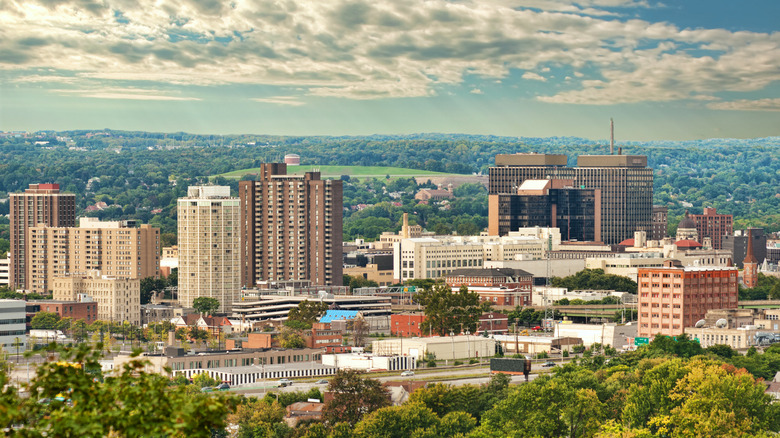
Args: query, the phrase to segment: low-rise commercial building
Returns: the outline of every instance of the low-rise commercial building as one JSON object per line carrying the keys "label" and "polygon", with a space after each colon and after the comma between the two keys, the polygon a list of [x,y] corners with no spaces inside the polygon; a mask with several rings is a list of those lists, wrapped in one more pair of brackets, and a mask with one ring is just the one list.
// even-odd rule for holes
{"label": "low-rise commercial building", "polygon": [[373,353],[379,355],[397,355],[410,356],[420,359],[424,358],[429,354],[440,360],[467,359],[493,356],[496,351],[496,343],[493,339],[475,335],[455,335],[457,336],[418,338],[404,338],[373,341],[372,346]]}
{"label": "low-rise commercial building", "polygon": [[61,318],[72,318],[73,321],[79,320],[83,320],[86,324],[90,324],[99,319],[99,306],[97,302],[87,300],[82,302],[67,300],[68,301],[56,300],[36,300],[32,301],[28,301],[26,305],[27,311],[29,313],[48,312],[57,314]]}
{"label": "low-rise commercial building", "polygon": [[8,352],[25,351],[27,346],[27,341],[25,320],[26,316],[26,305],[24,300],[16,300],[0,299],[0,327],[3,327],[0,331],[0,345],[4,351]]}
{"label": "low-rise commercial building", "polygon": [[470,291],[475,292],[480,295],[480,300],[489,302],[497,306],[530,306],[533,283],[533,275],[525,271],[506,268],[498,269],[488,269],[462,268],[453,271],[446,276],[445,280],[455,293],[462,286],[467,286]]}
{"label": "low-rise commercial building", "polygon": [[291,308],[295,308],[304,300],[320,301],[335,309],[360,311],[364,317],[377,316],[389,316],[391,312],[390,298],[381,296],[326,295],[320,298],[316,298],[305,296],[288,296],[260,295],[257,300],[246,300],[233,303],[233,318],[246,322],[277,321],[285,321]]}
{"label": "low-rise commercial building", "polygon": [[568,321],[554,324],[554,336],[558,338],[569,337],[582,339],[582,342],[587,348],[596,343],[606,346],[610,346],[619,350],[625,349],[629,349],[637,335],[637,323],[619,324],[615,323],[593,324],[575,324]]}
{"label": "low-rise commercial building", "polygon": [[412,370],[416,368],[416,358],[412,356],[383,356],[364,353],[347,353],[345,354],[323,354],[322,359],[323,365],[329,365],[341,369],[374,370],[385,370],[389,371]]}

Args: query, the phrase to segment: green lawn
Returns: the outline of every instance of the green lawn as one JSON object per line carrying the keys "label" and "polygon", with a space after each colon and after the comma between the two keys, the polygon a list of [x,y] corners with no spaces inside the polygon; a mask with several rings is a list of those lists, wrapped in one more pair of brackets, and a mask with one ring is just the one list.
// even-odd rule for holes
{"label": "green lawn", "polygon": [[[308,171],[313,171],[320,170],[322,178],[336,178],[342,175],[347,175],[358,178],[377,177],[384,177],[388,175],[391,177],[408,177],[431,176],[445,176],[450,174],[442,172],[437,172],[415,169],[392,167],[368,166],[322,166],[300,165],[300,166],[287,166],[288,174],[302,174]],[[227,178],[236,179],[248,174],[259,173],[259,168],[245,169],[217,175]]]}

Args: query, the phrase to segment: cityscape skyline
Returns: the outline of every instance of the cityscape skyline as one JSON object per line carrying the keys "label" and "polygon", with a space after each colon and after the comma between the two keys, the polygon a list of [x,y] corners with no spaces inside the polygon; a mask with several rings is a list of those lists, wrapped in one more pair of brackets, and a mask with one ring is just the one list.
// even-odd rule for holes
{"label": "cityscape skyline", "polygon": [[321,4],[298,2],[279,4],[245,1],[226,4],[193,1],[124,4],[113,0],[103,3],[31,1],[0,10],[0,24],[10,36],[0,48],[0,130],[113,129],[224,134],[337,135],[402,134],[429,132],[523,136],[574,136],[597,139],[609,138],[609,118],[614,116],[616,140],[677,140],[727,137],[748,138],[776,136],[780,102],[780,75],[774,62],[780,55],[780,36],[771,18],[780,14],[780,5],[770,1],[757,2],[749,8],[727,1],[694,1],[668,5],[654,0],[516,0],[510,3],[477,1],[374,4],[360,0]]}

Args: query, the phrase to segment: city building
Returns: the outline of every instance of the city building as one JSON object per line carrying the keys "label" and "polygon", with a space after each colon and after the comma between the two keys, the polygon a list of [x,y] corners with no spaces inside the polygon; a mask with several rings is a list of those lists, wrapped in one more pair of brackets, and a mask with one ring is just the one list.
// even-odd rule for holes
{"label": "city building", "polygon": [[733,217],[729,214],[718,214],[715,208],[705,207],[702,215],[693,214],[689,216],[694,222],[700,239],[710,237],[713,249],[722,249],[722,237],[733,233]]}
{"label": "city building", "polygon": [[492,336],[499,334],[504,334],[508,332],[509,325],[508,322],[508,315],[496,312],[488,312],[479,316],[479,325],[477,331],[478,334]]}
{"label": "city building", "polygon": [[146,224],[136,227],[135,221],[123,221],[101,222],[98,218],[82,217],[79,227],[65,227],[33,226],[28,229],[28,253],[27,279],[28,289],[37,293],[47,293],[53,289],[53,280],[58,277],[97,271],[106,276],[120,278],[139,279],[159,276],[160,229]]}
{"label": "city building", "polygon": [[700,237],[698,229],[695,222],[687,210],[686,211],[684,216],[678,224],[675,239],[678,243],[680,242],[691,241],[700,245]]}
{"label": "city building", "polygon": [[53,299],[71,302],[83,301],[80,303],[93,307],[96,318],[105,321],[128,322],[134,325],[141,325],[140,284],[140,278],[118,278],[106,276],[101,276],[99,271],[93,271],[86,274],[73,274],[66,276],[53,278]]}
{"label": "city building", "polygon": [[28,258],[27,247],[27,233],[30,228],[39,225],[54,227],[74,227],[76,223],[75,208],[75,194],[60,193],[59,184],[30,184],[24,193],[10,193],[10,256],[11,262],[9,282],[11,286],[17,288],[32,289],[28,282],[27,274],[29,270],[27,264]]}
{"label": "city building", "polygon": [[415,194],[414,199],[422,201],[438,201],[448,199],[452,199],[454,196],[451,188],[446,190],[444,189],[433,189],[425,188],[420,190]]}
{"label": "city building", "polygon": [[650,239],[653,240],[659,241],[667,237],[668,229],[668,207],[664,206],[653,206],[652,209],[651,228]]}
{"label": "city building", "polygon": [[752,234],[752,230],[748,230],[749,232],[747,242],[746,256],[743,262],[743,283],[745,287],[750,288],[756,287],[758,282],[758,261],[754,255],[754,250]]}
{"label": "city building", "polygon": [[425,237],[431,237],[435,234],[429,232],[425,233],[420,225],[409,225],[408,217],[408,213],[403,213],[402,227],[399,233],[387,232],[383,232],[380,236],[378,242],[374,242],[374,248],[378,250],[393,250],[395,243],[399,242],[403,239]]}
{"label": "city building", "polygon": [[323,365],[328,365],[336,367],[339,369],[370,370],[381,370],[392,371],[411,370],[416,369],[416,361],[414,356],[389,355],[376,355],[368,353],[348,353],[346,354],[323,354],[322,359]]}
{"label": "city building", "polygon": [[160,275],[163,277],[168,277],[171,273],[173,269],[178,269],[178,262],[179,258],[178,253],[178,247],[179,246],[175,245],[170,247],[162,247],[162,255],[160,261]]}
{"label": "city building", "polygon": [[467,286],[470,291],[475,292],[480,295],[480,300],[489,302],[497,306],[526,306],[531,304],[531,294],[534,281],[533,275],[525,271],[506,268],[497,269],[477,268],[460,268],[451,272],[444,277],[446,282],[455,292],[462,286]]}
{"label": "city building", "polygon": [[193,186],[188,188],[187,198],[179,198],[177,203],[178,225],[178,296],[180,304],[185,307],[192,307],[194,300],[200,297],[207,297],[217,299],[220,305],[217,312],[229,314],[232,310],[232,303],[238,300],[241,287],[240,278],[240,246],[239,242],[240,204],[239,199],[230,197],[230,188],[226,186]]}
{"label": "city building", "polygon": [[506,236],[440,236],[403,239],[395,243],[394,282],[404,282],[411,279],[432,278],[441,278],[459,268],[482,268],[487,261],[514,260],[525,258],[541,258],[551,246],[555,251],[561,243],[559,229],[534,227],[511,232]]}
{"label": "city building", "polygon": [[378,316],[389,316],[391,312],[390,298],[381,296],[331,295],[326,295],[322,297],[261,295],[254,299],[234,302],[232,308],[233,318],[239,320],[247,322],[276,321],[285,321],[291,308],[297,308],[300,303],[307,300],[318,301],[328,304],[330,309],[358,311],[365,317]]}
{"label": "city building", "polygon": [[342,285],[342,180],[320,180],[320,172],[307,172],[302,175],[287,175],[287,165],[283,163],[261,164],[260,173],[257,181],[240,181],[239,186],[239,197],[241,201],[240,231],[241,235],[241,284],[248,288],[255,287],[258,281],[309,279],[313,284]]}
{"label": "city building", "polygon": [[652,337],[658,334],[673,336],[683,333],[685,327],[692,327],[699,320],[704,318],[707,311],[711,309],[729,309],[737,307],[738,293],[738,269],[728,267],[683,267],[677,260],[667,260],[662,268],[640,268],[638,272],[638,337]]}
{"label": "city building", "polygon": [[71,300],[64,300],[60,298],[54,298],[54,300],[35,300],[26,302],[26,312],[31,316],[40,312],[56,313],[60,318],[72,318],[73,321],[79,320],[83,320],[86,324],[90,324],[99,319],[98,304],[97,302],[86,300],[82,302]]}
{"label": "city building", "polygon": [[570,301],[574,300],[591,301],[601,300],[608,297],[612,297],[620,299],[624,303],[631,303],[636,302],[636,296],[630,293],[611,290],[568,290],[567,288],[549,287],[535,287],[533,291],[532,305],[540,307],[550,306],[561,300],[566,299]]}
{"label": "city building", "polygon": [[361,277],[367,280],[374,281],[380,286],[388,286],[394,284],[393,279],[393,253],[369,253],[353,252],[345,255],[345,262],[343,270],[343,274],[355,277]]}
{"label": "city building", "polygon": [[336,330],[332,328],[330,323],[317,322],[317,323],[312,324],[312,329],[308,332],[303,333],[303,337],[307,347],[312,348],[318,348],[325,349],[326,353],[332,351],[334,347],[341,347],[344,339],[343,334],[340,330]]}
{"label": "city building", "polygon": [[[723,249],[729,251],[732,255],[733,260],[737,267],[743,269],[742,261],[746,258],[747,254],[748,241],[752,239],[753,251],[753,255],[759,264],[762,264],[767,255],[767,237],[763,229],[757,228],[750,228],[746,230],[740,230],[734,231],[732,235],[723,236]],[[753,236],[749,239],[749,235]]]}
{"label": "city building", "polygon": [[10,286],[10,257],[7,253],[3,258],[0,258],[0,286]]}
{"label": "city building", "polygon": [[407,313],[393,314],[391,316],[391,335],[402,337],[421,337],[426,335],[429,333],[422,333],[420,326],[425,320],[425,316],[423,313],[413,312],[405,312]]}
{"label": "city building", "polygon": [[372,351],[375,355],[386,356],[392,356],[396,355],[409,356],[419,359],[423,359],[429,354],[440,360],[447,360],[491,357],[495,355],[496,349],[496,341],[491,338],[471,334],[473,335],[460,335],[440,337],[404,338],[372,341]]}
{"label": "city building", "polygon": [[527,180],[566,179],[574,181],[574,186],[589,189],[597,189],[601,191],[601,236],[600,240],[608,244],[615,244],[632,236],[635,231],[651,231],[653,180],[653,170],[647,166],[647,157],[635,155],[592,155],[578,156],[577,167],[567,167],[567,157],[563,155],[531,154],[498,154],[495,159],[495,165],[489,169],[489,194],[512,194]]}
{"label": "city building", "polygon": [[582,340],[582,344],[588,348],[595,343],[605,346],[610,346],[619,350],[623,350],[630,349],[637,334],[637,327],[636,323],[621,324],[614,323],[594,324],[575,324],[570,321],[563,321],[554,325],[554,337],[559,338],[578,338]]}
{"label": "city building", "polygon": [[574,187],[574,181],[558,179],[534,180],[529,179],[522,182],[515,192],[506,194],[490,194],[488,202],[489,212],[488,234],[502,236],[520,228],[535,227],[544,227],[559,228],[562,241],[601,241],[601,191],[597,189]]}
{"label": "city building", "polygon": [[26,351],[27,344],[26,327],[26,303],[22,300],[18,300],[0,299],[0,327],[3,327],[0,331],[0,347],[6,352]]}

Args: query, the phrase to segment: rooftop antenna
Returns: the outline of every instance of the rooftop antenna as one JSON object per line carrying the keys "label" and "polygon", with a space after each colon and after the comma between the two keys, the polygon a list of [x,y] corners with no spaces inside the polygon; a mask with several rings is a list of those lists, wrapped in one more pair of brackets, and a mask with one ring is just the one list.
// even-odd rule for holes
{"label": "rooftop antenna", "polygon": [[611,133],[610,142],[610,155],[614,155],[614,123],[612,118],[610,118],[610,135]]}

